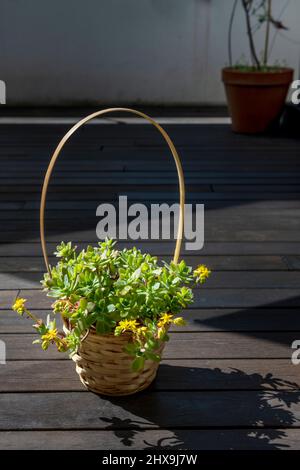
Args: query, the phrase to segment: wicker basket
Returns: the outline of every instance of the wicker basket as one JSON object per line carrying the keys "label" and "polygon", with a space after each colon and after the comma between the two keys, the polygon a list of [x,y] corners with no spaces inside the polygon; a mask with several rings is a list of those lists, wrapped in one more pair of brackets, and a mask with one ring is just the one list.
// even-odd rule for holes
{"label": "wicker basket", "polygon": [[[92,329],[87,336],[82,342],[78,353],[71,357],[76,364],[76,370],[84,386],[93,392],[106,395],[129,395],[147,388],[155,378],[159,363],[149,360],[145,361],[144,369],[140,372],[133,372],[131,367],[133,358],[124,351],[125,346],[131,339],[130,334],[124,334],[117,337],[111,334],[105,335],[98,335]],[[163,349],[163,346],[156,352],[161,353]]]}
{"label": "wicker basket", "polygon": [[[144,369],[136,373],[131,369],[133,358],[124,351],[126,345],[131,339],[130,333],[117,336],[112,334],[104,335],[98,335],[92,327],[89,332],[83,337],[78,351],[72,358],[76,365],[76,369],[81,381],[89,390],[99,394],[116,396],[121,395],[129,395],[147,388],[155,378],[159,363],[151,360],[145,361]],[[176,165],[179,180],[180,200],[180,206],[177,238],[173,261],[178,262],[183,235],[185,190],[183,173],[180,159],[172,141],[163,128],[156,122],[148,116],[138,111],[126,108],[111,108],[91,114],[74,125],[61,140],[51,158],[45,177],[42,192],[40,210],[40,232],[42,249],[47,271],[51,277],[46,245],[44,219],[47,191],[51,175],[56,161],[64,145],[77,129],[92,119],[99,116],[110,112],[123,111],[132,113],[145,119],[153,125],[163,136],[171,151]],[[159,354],[163,352],[164,342],[157,352]]]}

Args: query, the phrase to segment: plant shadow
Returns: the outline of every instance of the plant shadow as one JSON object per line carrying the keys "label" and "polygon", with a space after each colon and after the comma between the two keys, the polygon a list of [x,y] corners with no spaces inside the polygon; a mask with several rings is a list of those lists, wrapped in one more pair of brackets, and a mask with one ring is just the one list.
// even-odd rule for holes
{"label": "plant shadow", "polygon": [[296,425],[297,419],[293,411],[293,406],[300,402],[299,384],[274,376],[270,373],[263,375],[256,373],[247,373],[238,369],[228,369],[224,371],[218,368],[202,368],[173,366],[161,364],[157,379],[148,390],[135,395],[124,397],[104,397],[111,404],[112,414],[103,415],[100,420],[108,425],[105,429],[113,432],[114,437],[122,449],[173,449],[218,450],[236,449],[241,450],[271,450],[288,448],[287,429]]}

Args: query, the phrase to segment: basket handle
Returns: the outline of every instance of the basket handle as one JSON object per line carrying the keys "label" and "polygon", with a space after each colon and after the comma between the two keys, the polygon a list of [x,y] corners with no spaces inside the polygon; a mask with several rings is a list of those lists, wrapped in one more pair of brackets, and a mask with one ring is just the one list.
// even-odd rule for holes
{"label": "basket handle", "polygon": [[181,246],[183,237],[184,221],[185,186],[182,166],[180,158],[172,141],[166,131],[154,120],[147,115],[139,111],[128,108],[108,108],[91,114],[82,119],[73,126],[64,136],[59,143],[54,152],[49,163],[44,179],[42,190],[40,206],[40,236],[43,256],[48,273],[51,275],[47,252],[47,247],[45,239],[45,225],[44,223],[45,207],[48,187],[50,179],[54,166],[59,155],[64,146],[71,136],[82,126],[89,121],[97,117],[108,113],[121,111],[131,113],[140,116],[149,122],[158,130],[165,140],[171,152],[175,162],[179,181],[180,201],[179,219],[176,244],[174,254],[173,261],[177,264],[180,254]]}

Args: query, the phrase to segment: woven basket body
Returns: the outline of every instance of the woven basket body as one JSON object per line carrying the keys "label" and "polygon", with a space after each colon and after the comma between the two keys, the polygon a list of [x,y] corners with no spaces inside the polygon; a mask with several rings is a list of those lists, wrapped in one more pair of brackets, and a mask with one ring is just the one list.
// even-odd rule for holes
{"label": "woven basket body", "polygon": [[[132,365],[133,357],[124,352],[124,348],[131,338],[130,334],[123,334],[119,336],[115,336],[111,334],[105,335],[98,335],[92,329],[81,344],[78,353],[71,357],[76,364],[76,369],[81,381],[87,389],[99,394],[116,396],[133,394],[148,387],[155,378],[159,364],[158,362],[147,360],[142,371],[136,372],[132,371]],[[160,354],[163,349],[163,345],[158,352]]]}

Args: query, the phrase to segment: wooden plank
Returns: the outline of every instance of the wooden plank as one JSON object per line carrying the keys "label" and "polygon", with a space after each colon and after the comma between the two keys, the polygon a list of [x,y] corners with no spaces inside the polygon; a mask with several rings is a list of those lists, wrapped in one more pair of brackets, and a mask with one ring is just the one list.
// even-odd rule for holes
{"label": "wooden plank", "polygon": [[[295,372],[297,368],[285,359],[262,359],[207,360],[199,359],[178,360],[166,359],[160,365],[157,377],[151,388],[152,391],[175,390],[279,390],[289,390],[300,389],[300,377]],[[75,370],[75,365],[71,360],[67,361],[52,360],[42,361],[25,360],[21,361],[8,361],[5,366],[0,367],[0,393],[8,392],[85,391]]]}
{"label": "wooden plank", "polygon": [[283,257],[283,261],[287,264],[288,268],[294,271],[296,270],[300,270],[300,256],[296,255],[292,256],[287,256]]}
{"label": "wooden plank", "polygon": [[[108,155],[98,148],[84,144],[81,148],[77,147],[72,150],[65,148],[64,154],[59,160],[54,170],[57,177],[62,177],[68,174],[72,177],[77,177],[79,173],[83,173],[87,176],[114,177],[121,176],[143,176],[147,171],[151,175],[156,175],[176,177],[176,169],[172,161],[162,148],[156,146],[147,148],[139,146],[123,149],[119,147],[110,147],[110,162],[108,160]],[[254,159],[254,155],[251,156],[253,165],[248,167],[246,171],[235,167],[234,163],[241,163],[241,152],[237,152],[233,149],[229,150],[225,162],[223,152],[207,149],[206,159],[200,156],[200,148],[198,146],[182,148],[181,160],[185,162],[198,163],[199,167],[192,171],[185,170],[186,179],[195,177],[204,178],[215,178],[221,181],[231,178],[238,178],[243,181],[254,178],[258,180],[273,179],[279,183],[290,178],[297,181],[300,175],[299,169],[296,165],[298,156],[294,156],[283,163],[280,154],[272,157],[275,167],[265,165],[270,161],[269,157],[259,156],[260,161]],[[21,174],[20,165],[24,161],[28,162],[23,172],[24,176],[40,177],[41,173],[37,170],[48,163],[51,153],[41,146],[37,148],[31,148],[25,151],[10,149],[4,150],[1,146],[0,153],[0,164],[8,169],[4,176],[13,177],[13,166],[15,166],[15,173],[18,178]],[[102,163],[106,162],[123,163],[123,170],[104,169]],[[127,167],[125,164],[142,159],[146,161],[146,167],[141,169]],[[200,165],[211,163],[220,163],[219,168],[209,171],[204,171]],[[226,162],[232,164],[226,172],[222,166]],[[255,168],[255,163],[263,163],[265,168]],[[276,172],[276,165],[281,165],[281,173]],[[166,164],[160,168],[158,164]],[[231,158],[229,151],[234,153]],[[156,163],[151,167],[151,161]]]}
{"label": "wooden plank", "polygon": [[[266,212],[267,211],[279,213],[283,211],[288,211],[292,215],[297,215],[300,207],[300,201],[285,199],[281,199],[273,200],[253,200],[247,201],[246,205],[247,211],[251,212],[262,211]],[[95,211],[99,203],[99,201],[95,199],[87,199],[89,200],[77,201],[47,201],[47,213],[51,214],[51,211],[70,211],[74,210],[81,211],[87,211],[85,210]],[[244,200],[239,201],[236,198],[234,203],[229,200],[226,201],[210,200],[205,201],[205,211],[221,211],[230,214],[239,213],[245,210],[244,204]],[[38,201],[24,201],[23,206],[19,207],[17,201],[6,208],[4,204],[10,204],[8,203],[3,203],[3,208],[0,203],[0,209],[2,209],[2,213],[8,209],[18,210],[22,209],[28,211],[37,211],[38,214],[39,206]],[[148,208],[149,204],[145,199],[144,203]],[[112,202],[116,208],[116,202]]]}
{"label": "wooden plank", "polygon": [[[289,213],[284,211],[266,214],[261,211],[254,211],[255,213],[249,215],[245,207],[244,213],[234,214],[229,218],[226,214],[219,214],[213,211],[208,211],[205,215],[205,228],[208,232],[209,237],[212,233],[219,232],[228,233],[230,228],[234,226],[235,230],[240,230],[242,233],[262,231],[266,233],[272,233],[276,227],[281,234],[287,232],[287,224],[289,224],[289,232],[296,231],[299,227],[300,223],[296,216],[292,217]],[[48,218],[47,225],[49,231],[53,230],[58,231],[61,227],[62,223],[61,219],[63,219],[63,229],[78,229],[80,225],[84,222],[87,228],[96,227],[97,222],[101,219],[94,214],[92,217],[86,217],[84,212],[77,213],[73,211],[74,217],[69,219],[64,217],[64,213],[61,212],[61,218]],[[38,227],[38,218],[32,221],[24,219],[22,220],[9,220],[5,221],[5,231],[16,230],[27,230],[31,231]],[[171,219],[170,227],[173,228],[173,220]],[[133,220],[133,217],[128,217],[128,221]],[[117,219],[116,226],[118,230],[119,224]],[[147,219],[150,221],[150,217]]]}
{"label": "wooden plank", "polygon": [[[203,263],[209,266],[214,272],[219,271],[258,271],[281,271],[281,273],[275,274],[274,282],[276,283],[276,276],[282,276],[283,288],[285,280],[291,279],[290,285],[292,288],[293,280],[298,280],[298,273],[282,273],[282,271],[287,271],[290,266],[279,256],[220,256],[200,255],[196,256],[192,255],[185,255],[184,259],[188,265],[195,267]],[[35,256],[20,256],[16,256],[4,257],[0,258],[0,273],[26,273],[31,272],[42,273],[45,269],[44,258]],[[51,265],[55,265],[59,259],[53,257],[49,257],[49,261]],[[170,262],[173,257],[165,255],[160,258],[165,261]],[[261,278],[266,277],[267,273],[260,273]],[[225,276],[218,274],[219,278],[223,280]],[[251,273],[248,280],[251,282]],[[297,286],[297,281],[295,281]],[[300,270],[300,262],[299,267]]]}
{"label": "wooden plank", "polygon": [[[196,251],[194,255],[201,256],[267,256],[300,255],[300,242],[231,242],[205,242],[204,246],[200,251]],[[42,256],[40,241],[26,242],[9,242],[0,244],[0,257],[29,256]],[[121,249],[125,247],[131,247],[137,245],[142,251],[151,253],[159,256],[166,255],[172,255],[174,251],[174,241],[140,241],[118,241],[117,248]],[[47,244],[50,254],[56,250],[57,243],[51,242]],[[86,243],[75,240],[74,242],[80,250],[86,247]],[[185,250],[183,244],[182,256],[193,255],[193,253]]]}
{"label": "wooden plank", "polygon": [[[229,225],[222,228],[221,224],[214,226],[214,224],[205,224],[205,242],[212,242],[287,242],[298,242],[299,226],[291,226],[290,232],[283,227],[276,229],[275,224],[273,228],[272,225],[258,228],[254,226],[247,229],[246,227],[236,227],[236,231],[232,231]],[[80,240],[82,242],[97,243],[96,229],[97,219],[89,226],[79,221],[74,222],[73,226],[65,227],[65,222],[57,222],[55,226],[53,221],[49,221],[53,223],[52,230],[47,229],[47,238],[49,242],[74,241]],[[19,241],[35,242],[39,241],[38,224],[35,229],[29,223],[27,228],[16,222],[13,226],[9,227],[0,233],[0,242],[7,243]],[[134,244],[139,246],[139,240]],[[290,222],[286,220],[286,226]],[[17,231],[17,225],[19,225],[19,229]],[[81,229],[84,225],[85,229]],[[22,221],[22,224],[26,223]]]}
{"label": "wooden plank", "polygon": [[8,290],[6,291],[0,291],[0,309],[6,309],[11,308],[11,306],[15,299],[18,293],[18,290]]}
{"label": "wooden plank", "polygon": [[[218,201],[209,201],[204,205],[205,215],[208,221],[214,220],[214,217],[229,217],[234,219],[238,218],[241,219],[245,218],[245,213],[252,217],[263,217],[268,211],[268,216],[275,218],[281,216],[283,212],[285,217],[295,218],[299,217],[300,209],[296,208],[290,209],[286,208],[253,208],[253,202],[250,202],[250,207],[244,205],[241,200],[241,205],[235,204],[228,207],[228,202],[224,202],[223,207],[212,208],[208,207],[209,202],[214,202],[218,205],[222,204]],[[51,202],[47,206],[47,220],[65,220],[74,219],[89,222],[95,220],[96,214],[96,210],[99,204],[99,200],[87,200],[85,201]],[[35,203],[24,203],[22,207],[15,210],[10,209],[0,210],[0,220],[7,221],[20,220],[30,220],[37,221],[39,214],[38,209],[29,209],[29,204],[38,205]],[[151,204],[145,199],[144,204],[149,214],[151,213]],[[118,210],[118,200],[110,201],[117,212]],[[274,204],[278,201],[272,201]]]}
{"label": "wooden plank", "polygon": [[[268,307],[273,308],[292,307],[296,307],[300,306],[299,289],[263,289],[265,288],[249,289],[246,288],[242,289],[210,289],[204,287],[194,290],[194,302],[191,308],[231,308]],[[28,307],[38,309],[49,309],[53,301],[49,298],[41,290],[21,290],[19,295],[28,299]],[[2,290],[0,293],[11,299],[15,296],[16,292]],[[0,304],[0,308],[10,308],[10,303],[8,302]]]}
{"label": "wooden plank", "polygon": [[233,192],[243,193],[244,192],[261,192],[259,193],[270,192],[275,193],[277,192],[281,194],[287,192],[295,193],[299,192],[299,184],[285,184],[287,185],[282,184],[276,185],[278,184],[272,185],[270,181],[270,184],[228,184],[230,185],[222,184],[213,184],[213,192],[219,192],[223,193],[228,191],[232,193]]}
{"label": "wooden plank", "polygon": [[[300,287],[300,272],[285,271],[215,271],[208,262],[208,266],[213,269],[213,274],[206,282],[205,287],[200,286],[201,291],[211,289],[248,289],[258,288],[275,289],[294,289]],[[28,272],[23,269],[18,271],[16,267],[9,272],[0,273],[0,284],[2,289],[39,289],[41,285],[40,281],[43,277],[45,270],[41,272]],[[196,267],[199,262],[190,264]],[[29,268],[35,267],[33,262],[32,265],[28,265]],[[203,258],[201,262],[207,262]],[[187,263],[190,260],[186,259]]]}
{"label": "wooden plank", "polygon": [[[210,172],[214,173],[223,171],[223,175],[230,174],[232,175],[233,171],[239,174],[247,170],[253,173],[263,173],[272,172],[272,176],[280,177],[282,173],[290,173],[295,171],[294,177],[299,171],[298,160],[300,156],[294,156],[287,160],[286,157],[286,151],[278,152],[277,158],[260,155],[260,160],[253,160],[253,152],[249,152],[241,157],[241,153],[237,151],[235,157],[231,154],[235,151],[231,148],[229,152],[231,155],[221,150],[217,156],[215,150],[207,150],[204,159],[200,151],[196,151],[191,157],[187,156],[186,149],[184,151],[185,155],[181,154],[184,171],[190,173],[194,171],[206,173]],[[144,151],[139,150],[134,157],[132,147],[127,153],[121,152],[121,149],[116,149],[111,153],[106,154],[95,149],[85,148],[66,152],[63,158],[57,164],[57,169],[61,171],[67,171],[68,168],[75,168],[80,171],[132,172],[159,171],[170,171],[174,169],[174,164],[168,154],[163,158],[156,152],[149,156],[145,155]],[[26,160],[27,169],[37,164],[37,159],[42,172],[45,172],[52,152],[42,148],[35,151],[25,152],[17,158],[7,152],[7,162],[4,157],[0,163],[9,171],[13,171],[14,168]],[[248,158],[247,169],[243,160]],[[272,167],[270,167],[270,161],[272,161]],[[275,187],[275,192],[278,192]]]}
{"label": "wooden plank", "polygon": [[[0,334],[7,333],[33,333],[33,329],[32,326],[33,322],[29,319],[23,316],[22,317],[18,316],[11,308],[6,310],[0,310]],[[38,317],[46,321],[47,315],[53,311],[51,310],[37,310],[31,309]],[[58,326],[61,326],[60,316],[58,314],[56,317]]]}
{"label": "wooden plank", "polygon": [[[270,220],[281,217],[284,213],[284,219],[289,218],[293,219],[298,217],[300,212],[299,208],[276,207],[277,201],[270,201],[266,208],[256,207],[256,201],[250,201],[246,205],[241,199],[240,203],[236,202],[223,201],[206,201],[204,205],[206,221],[212,222],[217,218],[229,218],[235,221],[243,221],[246,217],[246,213],[250,217],[255,219],[261,220],[266,213]],[[59,220],[63,219],[69,222],[75,219],[84,221],[88,223],[95,220],[96,216],[96,209],[103,198],[92,200],[89,199],[85,200],[63,201],[64,195],[61,193],[61,201],[51,201],[47,205],[47,220]],[[20,208],[14,209],[10,206],[4,210],[0,210],[0,219],[4,221],[23,220],[38,220],[39,214],[38,202],[28,202],[24,201]],[[114,192],[111,197],[107,192],[107,197],[117,212],[118,214],[119,203]],[[151,214],[151,205],[150,200],[157,197],[154,193],[149,198],[144,200],[143,204],[147,208],[148,214]],[[200,195],[197,202],[201,202],[202,197]],[[166,198],[163,196],[161,202],[164,202]],[[122,192],[117,193],[125,195],[126,191]],[[282,203],[288,203],[292,201],[282,201]],[[174,198],[178,193],[168,193],[173,194]],[[19,198],[26,198],[23,194]],[[132,221],[132,216],[127,218]],[[193,209],[195,214],[195,207]]]}
{"label": "wooden plank", "polygon": [[[250,141],[248,136],[234,135],[228,129],[228,125],[169,125],[164,125],[173,138],[176,133],[176,146],[184,145],[186,147],[195,145],[199,146],[199,153],[202,147],[205,152],[207,147],[220,151],[233,148],[237,151],[244,151],[248,150],[254,153],[253,157],[258,159],[260,155],[252,151],[260,149],[263,156],[268,149],[275,157],[277,152],[286,150],[286,160],[290,159],[292,154],[297,155],[296,141],[292,139],[276,139],[272,136],[254,137]],[[105,144],[115,148],[142,144],[146,146],[158,145],[166,151],[163,141],[156,131],[151,126],[140,124],[135,125],[117,124],[109,126],[96,123],[91,126],[87,125],[74,135],[68,145],[69,149],[79,145],[94,144],[99,146]],[[25,126],[15,126],[3,125],[1,137],[7,146],[14,149],[18,148],[22,149],[26,145],[31,148],[42,144],[49,148],[57,143],[58,136],[62,136],[71,125],[55,124],[50,126],[29,124]],[[249,163],[249,158],[244,161]],[[34,134],[35,140],[31,139]],[[10,138],[14,136],[14,141]]]}
{"label": "wooden plank", "polygon": [[263,307],[277,308],[282,307],[298,307],[300,304],[299,290],[295,289],[238,289],[209,289],[203,288],[203,290],[199,289],[195,290],[193,308],[225,308],[232,307],[236,308]]}
{"label": "wooden plank", "polygon": [[[96,171],[91,171],[86,167],[84,171],[76,166],[67,170],[59,165],[54,171],[54,176],[55,180],[65,178],[73,179],[88,178],[94,178],[96,183],[108,182],[110,184],[117,184],[128,181],[140,183],[142,181],[155,182],[162,182],[167,180],[171,183],[177,183],[177,173],[174,167],[164,171],[155,168],[145,171],[128,171],[125,167],[125,171],[104,171],[99,167]],[[195,171],[191,172],[185,171],[184,175],[186,181],[205,182],[228,184],[237,182],[244,183],[289,184],[287,183],[297,184],[300,180],[300,172],[296,171],[282,172],[280,176],[270,168],[266,171],[253,172],[253,171],[242,172],[236,171],[233,166],[230,172],[217,171],[211,172]],[[41,171],[37,164],[37,159],[32,159],[30,164],[24,168],[17,165],[14,171],[10,169],[5,172],[5,175],[0,175],[0,181],[5,179],[16,178],[25,179],[29,178],[39,183],[42,177]],[[4,166],[14,161],[14,156],[6,158],[2,155],[0,149],[0,164]],[[14,163],[21,163],[19,159]],[[30,162],[30,157],[25,159]],[[63,163],[62,159],[59,163]]]}
{"label": "wooden plank", "polygon": [[124,449],[147,450],[162,450],[164,446],[168,449],[215,450],[283,450],[300,448],[300,432],[296,429],[274,429],[256,430],[254,434],[252,429],[234,430],[226,429],[216,430],[175,430],[170,429],[166,430],[148,430],[135,432],[132,437],[128,436],[128,432],[100,431],[52,431],[0,432],[1,448],[11,450],[38,450],[42,448],[46,450],[119,450]]}
{"label": "wooden plank", "polygon": [[[137,172],[131,171],[115,172],[105,171],[107,172],[96,171],[94,172],[77,170],[68,172],[64,171],[56,171],[52,183],[53,186],[68,185],[76,183],[81,184],[117,185],[128,184],[136,185],[142,183],[146,186],[160,184],[164,184],[169,185],[178,183],[178,178],[175,171],[153,172]],[[199,184],[202,185],[212,184],[215,190],[224,192],[232,185],[259,186],[260,190],[264,186],[275,192],[275,185],[279,190],[282,185],[286,189],[290,184],[296,187],[300,183],[300,178],[297,176],[284,176],[281,178],[275,175],[260,176],[242,175],[244,176],[235,175],[215,176],[214,174],[206,176],[199,172],[185,172],[185,181],[187,185]],[[22,169],[16,169],[16,172],[11,171],[7,171],[4,176],[0,175],[0,184],[9,184],[14,185],[17,181],[23,185],[40,185],[43,181],[43,175],[33,167],[22,172]],[[271,188],[267,187],[271,184]]]}
{"label": "wooden plank", "polygon": [[[300,337],[300,332],[248,332],[237,333],[227,332],[207,332],[171,333],[170,341],[166,345],[163,356],[167,359],[192,359],[237,358],[285,358],[290,361],[292,351],[291,346],[292,342]],[[63,360],[67,358],[67,354],[58,353],[54,346],[49,348],[46,352],[41,349],[39,345],[32,344],[33,340],[37,339],[37,334],[1,334],[1,339],[6,343],[6,348],[7,360],[43,360],[58,359]]]}
{"label": "wooden plank", "polygon": [[[159,192],[161,198],[166,194],[175,197],[178,189],[178,184],[156,184],[152,183],[151,188],[144,184],[136,184],[130,183],[126,185],[122,182],[117,185],[101,184],[101,187],[95,179],[91,180],[82,178],[82,181],[78,181],[76,186],[74,179],[54,180],[51,185],[59,194],[63,194],[68,191],[79,194],[85,192],[92,191],[94,197],[104,198],[107,194],[114,198],[117,190],[117,194],[132,194],[132,191],[140,192],[144,186],[144,199],[153,199],[152,192]],[[251,184],[213,184],[211,189],[207,180],[205,183],[187,184],[187,194],[194,198],[201,197],[201,193],[213,191],[215,193],[237,192],[240,196],[244,192],[248,193],[255,192],[262,194],[267,193],[291,193],[295,194],[300,193],[299,184]],[[25,194],[28,193],[40,192],[40,184],[36,184],[21,180],[18,185],[13,185],[10,179],[5,179],[0,188],[0,193],[8,193],[12,192]]]}
{"label": "wooden plank", "polygon": [[[299,193],[274,193],[270,192],[258,193],[233,193],[200,192],[196,192],[186,194],[186,202],[193,203],[205,203],[211,201],[225,202],[234,201],[238,204],[259,201],[293,201],[299,198]],[[130,203],[145,201],[156,203],[166,202],[170,204],[174,202],[178,202],[178,193],[168,194],[163,196],[159,193],[149,192],[146,199],[144,192],[137,192],[127,191],[126,194]],[[55,191],[49,191],[47,198],[49,204],[64,200],[61,204],[63,208],[64,202],[73,201],[78,201],[78,202],[94,200],[94,194],[92,197],[90,191],[84,192],[79,196],[76,192],[62,194]],[[22,193],[6,192],[8,193],[0,193],[0,203],[15,202],[28,202],[30,206],[32,204],[38,204],[40,200],[40,192],[27,192],[26,196]],[[118,200],[118,195],[124,195],[124,191],[117,194],[104,194],[98,200],[98,204],[105,202],[113,203]]]}
{"label": "wooden plank", "polygon": [[[43,276],[43,273],[29,272],[19,272],[1,273],[0,271],[0,285],[2,289],[38,289],[40,286],[40,280]],[[1,260],[0,263],[1,266]]]}
{"label": "wooden plank", "polygon": [[[131,183],[127,183],[121,180],[116,184],[110,184],[106,183],[100,184],[95,179],[85,178],[81,176],[82,181],[68,178],[62,179],[53,179],[53,183],[51,180],[51,187],[60,193],[63,194],[67,192],[80,193],[92,190],[95,198],[103,196],[106,194],[115,194],[117,191],[125,194],[129,191],[135,191],[140,192],[144,190],[147,195],[153,192],[158,192],[162,194],[170,192],[175,194],[178,190],[178,180],[172,184],[167,180],[157,184],[152,181],[152,185],[146,185],[140,181],[136,184]],[[2,182],[1,187],[1,192],[5,193],[10,192],[15,188],[16,192],[24,194],[28,192],[40,192],[41,184],[44,180],[37,184],[31,184],[20,178],[18,181],[18,185],[16,185],[16,180],[14,180],[14,185],[10,180],[5,178]],[[186,184],[187,189],[191,192],[210,192],[210,183],[208,182],[201,184],[198,182]],[[297,192],[297,185],[294,185],[295,187],[293,192]]]}
{"label": "wooden plank", "polygon": [[[242,271],[214,271],[207,281],[204,287],[200,287],[201,290],[206,290],[214,288],[231,289],[229,288],[238,289],[255,289],[259,288],[287,289],[300,287],[300,273],[296,272],[270,271],[258,271],[254,270]],[[210,267],[209,262],[208,265]]]}
{"label": "wooden plank", "polygon": [[[76,167],[76,171],[89,172],[95,171],[110,172],[134,172],[157,171],[168,172],[174,170],[174,164],[168,154],[163,157],[155,150],[151,155],[145,155],[144,149],[138,151],[136,156],[132,155],[135,149],[131,148],[126,153],[117,148],[110,154],[94,149],[83,148],[66,152],[57,164],[57,171],[66,171]],[[247,157],[239,152],[233,155],[234,149],[230,149],[231,155],[223,151],[218,154],[213,150],[208,150],[204,159],[200,151],[194,150],[191,156],[187,155],[188,150],[184,149],[181,155],[184,171],[189,174],[194,171],[214,174],[222,172],[223,176],[244,174],[247,178],[245,164],[242,160]],[[259,161],[253,159],[253,152],[249,152],[248,156],[247,172],[258,174],[266,174],[272,177],[280,178],[281,175],[293,173],[294,177],[299,176],[298,155],[287,160],[285,152],[279,152],[276,157],[271,156],[272,166],[270,166],[270,158],[261,156]],[[0,165],[5,167],[9,172],[13,172],[14,168],[26,160],[27,170],[38,164],[43,174],[46,169],[52,152],[42,148],[35,150],[31,149],[22,153],[6,152],[6,158],[1,156]]]}
{"label": "wooden plank", "polygon": [[7,431],[0,432],[0,448],[4,450],[105,450],[156,450],[160,451],[164,449],[204,450],[248,450],[246,451],[300,449],[300,429],[266,428],[262,429],[216,429],[194,430],[176,429],[142,430],[137,427],[132,430],[98,430],[88,431],[84,430],[76,431],[62,431],[58,430],[52,431]]}
{"label": "wooden plank", "polygon": [[[265,214],[258,212],[252,216],[245,210],[243,215],[227,216],[209,212],[205,217],[205,240],[218,242],[227,241],[241,241],[245,242],[258,241],[270,241],[277,242],[284,241],[289,242],[298,241],[297,237],[299,232],[299,217],[292,217],[283,211],[280,217],[276,214]],[[47,229],[49,240],[53,242],[53,235],[57,239],[61,239],[67,236],[73,239],[84,240],[96,240],[96,226],[99,221],[99,217],[94,216],[90,218],[78,218],[75,213],[74,218],[62,220],[57,218],[47,220]],[[6,220],[1,234],[1,241],[13,241],[17,235],[20,239],[20,233],[24,234],[29,241],[32,236],[37,238],[39,227],[39,222],[37,218],[35,221],[25,220]],[[171,222],[171,233],[173,233],[173,222]],[[116,228],[118,234],[118,222]]]}
{"label": "wooden plank", "polygon": [[298,308],[260,308],[238,309],[223,308],[221,309],[192,309],[182,312],[187,321],[187,325],[179,330],[182,331],[235,331],[239,332],[264,331],[300,331],[300,322],[298,312]]}
{"label": "wooden plank", "polygon": [[[169,129],[169,133],[176,132],[176,144],[178,148],[182,148],[188,153],[196,153],[198,160],[201,155],[201,149],[206,152],[213,152],[216,158],[225,153],[227,157],[239,155],[241,161],[245,151],[253,154],[253,161],[259,161],[260,155],[263,160],[268,160],[271,156],[275,160],[286,150],[286,158],[283,162],[290,161],[297,157],[297,150],[296,140],[286,139],[274,139],[274,135],[265,141],[255,139],[251,140],[245,135],[243,140],[239,140],[229,132],[227,124],[227,134],[221,130],[222,125],[165,125],[164,127]],[[159,156],[169,157],[169,152],[163,138],[150,128],[146,133],[142,125],[125,125],[122,134],[120,126],[110,126],[100,127],[93,125],[94,134],[90,129],[85,128],[83,132],[79,130],[72,137],[65,149],[65,154],[75,153],[84,150],[97,150],[108,155],[117,151],[122,155],[131,155],[131,148],[135,157],[142,151],[149,154],[156,152]],[[27,125],[25,127],[28,132],[27,138],[18,132],[18,128],[14,126],[14,132],[0,136],[3,144],[0,157],[5,158],[8,151],[13,155],[20,156],[30,153],[30,150],[37,151],[42,149],[53,150],[52,146],[58,143],[57,137],[71,126],[56,127],[51,125],[51,132],[38,137],[35,128],[43,132],[42,127],[36,124],[34,128]],[[245,158],[245,166],[252,162]],[[12,136],[19,136],[13,141]],[[32,135],[36,135],[33,141]]]}
{"label": "wooden plank", "polygon": [[131,429],[135,424],[141,429],[170,428],[168,427],[187,428],[245,427],[253,428],[272,427],[299,427],[300,419],[300,391],[227,391],[167,392],[152,393],[148,391],[135,396],[105,398],[86,392],[36,393],[13,393],[0,395],[0,406],[1,410],[0,423],[0,430],[27,430],[68,429],[72,430],[81,429],[112,429]]}
{"label": "wooden plank", "polygon": [[1,202],[0,205],[1,210],[5,211],[18,210],[19,210],[25,207],[25,202],[12,202],[9,201],[5,202]]}
{"label": "wooden plank", "polygon": [[[300,318],[298,308],[259,308],[239,309],[223,308],[221,309],[193,309],[187,310],[182,313],[187,321],[187,324],[183,327],[171,327],[171,331],[184,332],[190,331],[199,332],[203,331],[207,332],[220,331],[235,331],[239,332],[256,331],[300,331]],[[26,318],[17,318],[15,313],[11,310],[0,310],[0,333],[32,333],[32,322]],[[44,321],[51,310],[32,309],[38,317],[43,319]],[[57,321],[60,325],[60,317],[57,315]]]}
{"label": "wooden plank", "polygon": [[[240,146],[232,141],[227,146],[224,141],[217,145],[208,140],[204,143],[200,137],[199,141],[177,143],[177,148],[183,161],[194,161],[198,163],[213,162],[219,162],[223,163],[230,162],[244,163],[244,168],[250,170],[256,165],[270,163],[270,157],[274,163],[280,164],[283,168],[296,163],[298,156],[296,147],[292,146],[288,156],[288,146],[274,148],[274,145],[264,147],[261,143],[253,145]],[[73,136],[64,150],[60,163],[72,160],[79,160],[84,163],[83,155],[95,161],[110,160],[114,159],[117,161],[123,159],[126,163],[142,158],[148,163],[152,161],[169,164],[169,171],[174,170],[171,157],[167,146],[159,139],[152,142],[143,142],[143,139],[128,139],[124,140],[115,135],[114,142],[105,137],[92,140],[87,139],[75,142]],[[2,144],[0,156],[2,162],[8,160],[15,162],[27,158],[31,164],[36,156],[40,155],[39,161],[49,159],[53,151],[48,141],[40,142],[21,143],[11,142],[8,146],[1,138]],[[199,133],[203,133],[204,127],[199,126]],[[151,171],[159,170],[157,166],[152,166]],[[268,169],[274,172],[273,165]],[[176,131],[177,136],[179,131],[177,126]],[[100,164],[97,171],[101,170]],[[54,145],[58,143],[57,139]],[[142,131],[138,130],[138,134]]]}
{"label": "wooden plank", "polygon": [[[270,162],[270,157],[275,162],[284,165],[296,162],[298,156],[296,147],[288,145],[276,148],[273,144],[266,146],[260,143],[245,145],[241,146],[233,141],[223,141],[217,146],[210,139],[196,141],[191,133],[191,141],[177,142],[177,149],[181,151],[182,160],[193,159],[199,162],[212,161],[231,161],[244,162],[244,168],[248,168],[255,164]],[[167,147],[162,140],[158,139],[149,140],[140,135],[140,139],[130,138],[123,139],[118,137],[116,129],[114,139],[109,139],[105,136],[94,140],[90,137],[82,140],[78,138],[76,144],[73,136],[64,149],[63,160],[79,158],[83,153],[87,156],[99,154],[100,159],[123,158],[128,161],[142,157],[149,161],[154,160],[171,163],[170,155]],[[1,151],[1,161],[9,158],[22,159],[25,155],[31,160],[43,150],[42,157],[50,156],[53,150],[47,140],[39,142],[9,143],[4,142]],[[199,126],[198,130],[199,134],[204,132],[204,126]],[[175,130],[177,137],[180,133],[178,125]],[[137,129],[137,135],[142,131]]]}

